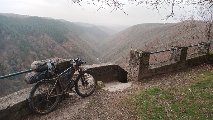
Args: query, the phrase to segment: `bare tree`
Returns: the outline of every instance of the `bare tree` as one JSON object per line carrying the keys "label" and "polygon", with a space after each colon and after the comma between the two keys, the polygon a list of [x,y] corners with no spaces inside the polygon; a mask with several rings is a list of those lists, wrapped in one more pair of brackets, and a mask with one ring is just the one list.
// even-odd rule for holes
{"label": "bare tree", "polygon": [[175,11],[174,7],[178,6],[176,7],[184,8],[184,6],[191,6],[189,5],[198,6],[204,6],[209,5],[207,6],[212,7],[213,5],[213,0],[72,0],[73,2],[78,4],[81,5],[81,3],[85,3],[94,5],[99,6],[99,8],[98,10],[107,6],[113,9],[112,10],[112,11],[116,10],[120,10],[124,12],[126,15],[126,13],[123,9],[123,8],[125,5],[134,4],[138,6],[139,5],[144,6],[151,7],[158,10],[162,7],[166,7],[165,6],[170,10],[170,14],[166,16],[168,17],[166,18],[173,17],[175,15]]}
{"label": "bare tree", "polygon": [[209,40],[213,39],[212,33],[213,21],[213,7],[205,6],[200,7],[200,10],[198,11],[198,15],[200,15],[202,22],[203,20],[206,24],[206,29],[205,33],[208,41],[211,41]]}

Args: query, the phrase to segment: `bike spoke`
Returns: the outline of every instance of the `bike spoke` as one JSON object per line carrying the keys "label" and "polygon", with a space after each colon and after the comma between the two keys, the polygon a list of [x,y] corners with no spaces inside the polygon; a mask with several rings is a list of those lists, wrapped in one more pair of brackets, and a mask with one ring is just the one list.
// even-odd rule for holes
{"label": "bike spoke", "polygon": [[58,102],[59,98],[59,96],[57,90],[54,85],[54,83],[46,81],[47,82],[44,82],[40,83],[33,94],[32,98],[31,96],[31,101],[34,111],[37,111],[35,112],[43,114],[47,113],[53,109]]}
{"label": "bike spoke", "polygon": [[95,81],[93,77],[89,75],[83,75],[85,76],[81,77],[81,79],[78,84],[79,91],[83,94],[89,94],[95,87]]}

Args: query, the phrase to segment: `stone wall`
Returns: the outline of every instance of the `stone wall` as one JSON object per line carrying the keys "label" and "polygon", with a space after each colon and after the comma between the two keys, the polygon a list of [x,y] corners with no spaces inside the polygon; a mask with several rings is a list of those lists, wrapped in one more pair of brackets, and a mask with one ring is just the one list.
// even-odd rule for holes
{"label": "stone wall", "polygon": [[[134,73],[136,73],[136,79],[134,80],[138,80],[143,81],[144,78],[151,77],[155,75],[166,73],[170,72],[175,71],[189,67],[197,65],[204,63],[208,63],[212,64],[213,56],[211,53],[210,55],[209,49],[210,43],[202,43],[197,45],[186,47],[181,47],[173,48],[169,50],[160,51],[152,52],[143,52],[139,50],[135,50],[130,52],[131,55],[129,65],[131,67],[133,67],[129,69],[132,70],[136,70],[132,72]],[[179,56],[171,55],[171,56],[175,56],[177,58],[172,58],[169,62],[168,60],[167,64],[161,64],[160,66],[153,68],[150,67],[150,55],[152,54],[156,54],[162,52],[169,51],[174,50],[172,49],[177,50],[181,53],[177,55]],[[198,49],[198,52],[202,52],[202,53],[203,54],[198,55],[195,57],[194,57],[187,59],[187,51],[189,47],[193,47],[196,46],[203,49]],[[137,64],[138,65],[133,64],[133,60],[135,64],[136,62]],[[172,60],[173,59],[175,59],[178,58],[178,60]],[[139,69],[134,69],[134,68],[138,68]],[[204,54],[203,51],[204,51],[205,51]],[[132,73],[131,71],[129,72]],[[170,53],[172,54],[172,52]],[[203,46],[205,47],[202,47]],[[172,61],[174,62],[171,62]]]}
{"label": "stone wall", "polygon": [[138,55],[141,55],[140,51],[136,50],[131,50],[130,52],[129,67],[129,71],[128,76],[129,74],[130,79],[134,80],[138,78],[139,70],[139,62],[140,56]]}
{"label": "stone wall", "polygon": [[[18,120],[23,119],[23,117],[32,113],[29,108],[28,105],[27,98],[30,91],[30,89],[25,89],[23,90],[22,90],[6,96],[2,98],[0,98],[0,120]],[[121,82],[127,82],[127,72],[119,66],[118,65],[106,64],[101,64],[97,65],[92,65],[84,66],[84,70],[85,69],[90,72],[97,81],[109,82],[112,81],[117,80]]]}
{"label": "stone wall", "polygon": [[105,82],[116,81],[122,82],[125,83],[127,82],[127,76],[128,72],[124,70],[124,69],[117,65],[109,64],[98,64],[96,65],[92,65],[84,66],[85,69],[91,73],[96,80]]}

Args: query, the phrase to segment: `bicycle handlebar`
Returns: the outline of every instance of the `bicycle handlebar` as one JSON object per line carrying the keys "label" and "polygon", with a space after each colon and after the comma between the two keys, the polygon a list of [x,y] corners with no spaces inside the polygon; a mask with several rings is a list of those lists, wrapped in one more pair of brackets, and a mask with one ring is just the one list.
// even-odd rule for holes
{"label": "bicycle handlebar", "polygon": [[83,64],[86,64],[86,62],[81,60],[80,58],[75,58],[77,59],[72,59],[73,65],[75,65],[79,66]]}

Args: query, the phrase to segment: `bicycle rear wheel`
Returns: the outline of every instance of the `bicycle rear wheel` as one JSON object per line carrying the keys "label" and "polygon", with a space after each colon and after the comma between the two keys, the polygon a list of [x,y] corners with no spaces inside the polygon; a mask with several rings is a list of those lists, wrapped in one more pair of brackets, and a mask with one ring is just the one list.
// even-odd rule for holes
{"label": "bicycle rear wheel", "polygon": [[36,113],[41,114],[46,114],[50,112],[56,107],[59,102],[60,98],[60,90],[57,84],[56,86],[54,81],[46,80],[48,81],[42,81],[37,83],[32,89],[29,96],[29,105],[32,110]]}
{"label": "bicycle rear wheel", "polygon": [[93,92],[94,93],[95,90],[97,85],[97,82],[91,74],[87,73],[82,73],[84,74],[80,74],[77,78],[75,82],[75,90],[78,95],[82,97],[86,97],[90,96]]}

